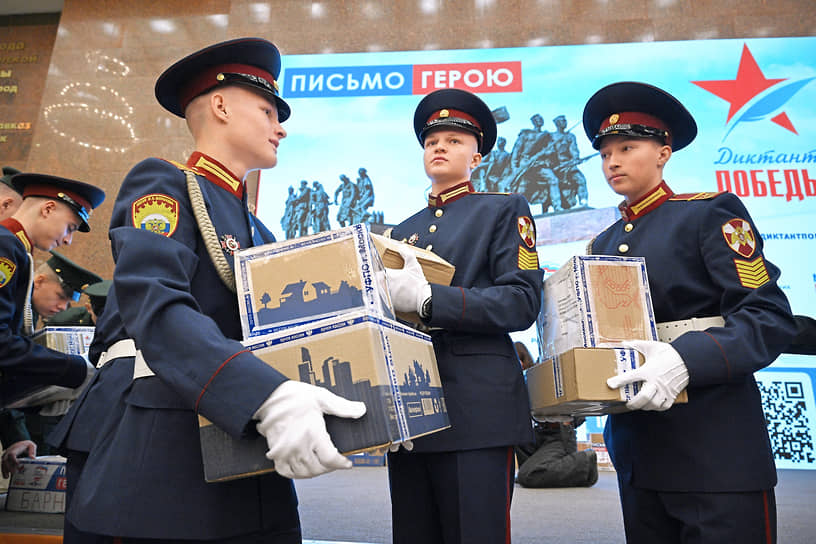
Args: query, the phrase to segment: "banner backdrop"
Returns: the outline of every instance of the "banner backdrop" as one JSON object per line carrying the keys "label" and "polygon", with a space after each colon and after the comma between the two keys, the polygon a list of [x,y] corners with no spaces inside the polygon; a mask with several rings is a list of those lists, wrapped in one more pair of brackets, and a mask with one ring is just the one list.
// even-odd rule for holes
{"label": "banner backdrop", "polygon": [[[583,130],[581,118],[585,101],[602,86],[619,81],[642,81],[665,89],[681,101],[695,117],[700,132],[693,144],[673,155],[665,170],[665,179],[675,192],[732,191],[743,199],[765,241],[765,256],[782,269],[781,283],[795,313],[816,316],[816,37],[462,50],[286,56],[280,83],[282,94],[292,107],[292,117],[283,125],[288,132],[279,149],[279,166],[262,172],[258,200],[258,217],[282,239],[361,221],[394,225],[423,207],[430,185],[423,169],[421,148],[413,131],[413,112],[422,95],[438,88],[455,87],[477,92],[494,112],[503,149],[498,146],[473,177],[478,190],[523,192],[528,198],[537,224],[540,262],[545,271],[554,271],[573,254],[582,254],[589,238],[616,220],[619,197],[607,187],[598,158]],[[786,355],[757,376],[764,393],[779,468],[816,468],[813,444],[816,431],[813,381],[816,377],[816,357]],[[537,354],[534,330],[514,334]],[[532,156],[549,145],[544,161]]]}

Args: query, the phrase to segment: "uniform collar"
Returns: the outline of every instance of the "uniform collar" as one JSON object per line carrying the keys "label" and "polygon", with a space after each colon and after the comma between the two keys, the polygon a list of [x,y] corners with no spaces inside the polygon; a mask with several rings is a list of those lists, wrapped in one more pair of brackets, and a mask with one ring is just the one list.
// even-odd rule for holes
{"label": "uniform collar", "polygon": [[27,252],[31,253],[33,247],[33,243],[25,231],[23,227],[16,219],[8,218],[0,223],[3,226],[13,233],[21,242],[24,246]]}
{"label": "uniform collar", "polygon": [[471,193],[475,192],[474,188],[470,181],[468,181],[458,184],[443,191],[438,195],[430,194],[428,198],[428,207],[438,207],[450,203],[463,197]]}
{"label": "uniform collar", "polygon": [[244,185],[229,169],[211,157],[200,152],[196,151],[191,155],[187,161],[187,166],[196,171],[196,173],[205,177],[210,181],[231,193],[238,199],[243,199]]}
{"label": "uniform collar", "polygon": [[648,193],[633,203],[627,204],[625,200],[619,205],[619,209],[624,220],[630,221],[645,215],[658,207],[667,200],[674,194],[665,181],[663,181]]}

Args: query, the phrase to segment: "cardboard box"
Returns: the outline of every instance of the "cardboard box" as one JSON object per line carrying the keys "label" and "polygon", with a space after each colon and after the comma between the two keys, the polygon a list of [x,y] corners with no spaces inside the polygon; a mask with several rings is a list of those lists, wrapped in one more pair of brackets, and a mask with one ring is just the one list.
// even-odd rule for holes
{"label": "cardboard box", "polygon": [[[392,443],[411,439],[447,428],[449,424],[443,392],[430,337],[397,322],[359,311],[280,331],[261,337],[245,340],[243,344],[256,355],[290,378],[324,387],[345,398],[366,402],[367,412],[361,419],[355,420],[326,416],[326,425],[333,442],[341,453],[349,454],[385,448]],[[218,481],[255,475],[274,470],[273,463],[264,458],[267,448],[266,440],[259,435],[253,439],[236,440],[201,416],[199,422],[206,481]]]}
{"label": "cardboard box", "polygon": [[[94,335],[95,327],[75,326],[48,326],[35,332],[32,338],[35,343],[63,353],[74,355],[87,355]],[[81,388],[73,389],[54,385],[48,386],[26,383],[25,379],[15,379],[12,390],[7,392],[4,396],[7,407],[14,408],[33,406],[39,406],[60,400],[69,400],[76,399],[81,392]]]}
{"label": "cardboard box", "polygon": [[545,280],[542,295],[542,308],[537,320],[537,328],[540,350],[540,361],[578,347],[595,347],[605,343],[615,343],[624,340],[658,340],[644,258],[638,257],[626,257],[589,255],[572,257],[557,271]]}
{"label": "cardboard box", "polygon": [[403,248],[414,252],[426,278],[430,282],[449,286],[455,273],[455,266],[431,251],[380,235],[372,233],[371,238],[386,268],[399,269],[403,268],[404,261],[397,248]]}
{"label": "cardboard box", "polygon": [[6,510],[18,512],[64,513],[66,497],[66,458],[59,456],[43,456],[32,459],[26,458],[20,458],[21,469],[11,476],[6,502]]}
{"label": "cardboard box", "polygon": [[[455,273],[455,267],[451,264],[431,251],[380,235],[371,233],[371,237],[375,247],[379,253],[385,268],[400,269],[404,267],[404,260],[399,252],[398,248],[407,249],[414,252],[428,282],[449,286]],[[415,323],[421,323],[421,319],[416,312],[406,313],[396,312],[396,316],[400,319]]]}
{"label": "cardboard box", "polygon": [[383,264],[365,225],[358,224],[305,237],[250,248],[235,253],[236,286],[244,339],[280,331],[286,328],[356,310],[364,310],[370,314],[393,319],[394,314],[387,288]]}
{"label": "cardboard box", "polygon": [[[618,413],[629,411],[624,404],[636,395],[639,390],[640,381],[626,385],[618,389],[610,389],[605,382],[610,377],[637,368],[643,361],[642,355],[635,350],[619,348],[575,348],[554,358],[549,359],[526,370],[525,373],[533,418],[557,415],[588,416]],[[678,395],[675,403],[681,403],[689,401],[685,390]]]}

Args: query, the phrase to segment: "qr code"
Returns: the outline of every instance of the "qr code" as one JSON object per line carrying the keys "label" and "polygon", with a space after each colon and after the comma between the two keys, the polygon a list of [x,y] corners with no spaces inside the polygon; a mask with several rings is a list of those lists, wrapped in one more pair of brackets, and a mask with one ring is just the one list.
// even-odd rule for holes
{"label": "qr code", "polygon": [[815,462],[813,422],[814,399],[810,378],[807,373],[791,372],[760,372],[757,376],[757,381],[762,397],[762,403],[772,447],[778,468],[811,468],[803,466]]}

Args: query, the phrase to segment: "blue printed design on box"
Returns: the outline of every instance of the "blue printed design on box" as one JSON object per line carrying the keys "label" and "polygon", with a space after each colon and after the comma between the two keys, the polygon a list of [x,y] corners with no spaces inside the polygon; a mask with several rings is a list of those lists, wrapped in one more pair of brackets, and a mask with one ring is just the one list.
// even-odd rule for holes
{"label": "blue printed design on box", "polygon": [[254,247],[234,253],[238,279],[237,287],[244,339],[271,333],[287,328],[357,310],[363,310],[374,315],[394,319],[394,314],[386,284],[384,267],[365,224],[359,224],[287,241]]}

